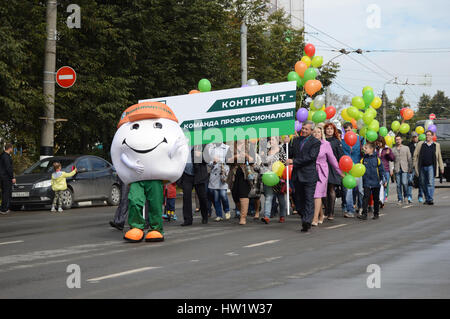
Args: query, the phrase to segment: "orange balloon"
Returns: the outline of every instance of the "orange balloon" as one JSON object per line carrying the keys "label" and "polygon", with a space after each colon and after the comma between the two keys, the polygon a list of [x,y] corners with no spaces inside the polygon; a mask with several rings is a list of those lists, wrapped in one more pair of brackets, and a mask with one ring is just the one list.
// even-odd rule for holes
{"label": "orange balloon", "polygon": [[412,119],[413,115],[414,117],[414,112],[413,110],[409,108],[405,108],[403,111],[403,115],[402,115],[404,119],[404,120],[408,120]]}
{"label": "orange balloon", "polygon": [[305,83],[304,88],[307,94],[311,96],[318,92],[322,87],[322,85],[320,81],[318,80],[309,80]]}
{"label": "orange balloon", "polygon": [[295,65],[295,71],[299,76],[303,78],[304,77],[304,73],[308,68],[307,64],[302,61],[298,61]]}
{"label": "orange balloon", "polygon": [[194,90],[196,89],[192,90],[188,93],[191,94],[200,93],[200,91],[198,90]]}
{"label": "orange balloon", "polygon": [[357,127],[357,123],[355,119],[353,117],[351,120],[352,127],[355,129],[359,128]]}

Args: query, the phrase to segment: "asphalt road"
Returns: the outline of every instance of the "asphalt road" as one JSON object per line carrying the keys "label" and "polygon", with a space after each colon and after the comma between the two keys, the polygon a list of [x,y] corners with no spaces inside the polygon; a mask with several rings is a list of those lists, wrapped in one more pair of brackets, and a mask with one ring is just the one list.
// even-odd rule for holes
{"label": "asphalt road", "polygon": [[[395,184],[390,191],[390,201],[382,211],[380,220],[343,219],[339,203],[334,222],[326,222],[308,234],[300,233],[300,218],[296,215],[289,216],[285,224],[280,224],[276,218],[268,225],[250,219],[246,226],[240,226],[237,219],[217,223],[211,220],[206,226],[200,223],[199,213],[195,214],[193,227],[180,227],[181,217],[177,222],[165,223],[165,242],[130,244],[122,240],[123,234],[107,225],[116,208],[104,206],[72,209],[59,214],[46,211],[23,211],[0,217],[0,298],[216,298],[220,299],[239,298],[450,298],[450,188],[436,188],[434,207],[416,203],[397,206]],[[67,282],[77,285],[72,264],[79,267],[80,288],[68,288]],[[379,284],[379,288],[368,288],[368,281]],[[378,270],[367,272],[369,264]],[[177,215],[182,217],[178,201]]]}

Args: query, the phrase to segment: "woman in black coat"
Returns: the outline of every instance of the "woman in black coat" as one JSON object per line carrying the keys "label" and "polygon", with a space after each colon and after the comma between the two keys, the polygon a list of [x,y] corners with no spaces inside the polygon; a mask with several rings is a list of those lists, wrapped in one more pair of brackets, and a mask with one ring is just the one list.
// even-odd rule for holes
{"label": "woman in black coat", "polygon": [[[328,220],[334,220],[334,212],[336,197],[336,187],[342,184],[341,177],[334,169],[329,163],[329,168],[328,185],[327,192],[327,196],[325,208],[325,214]],[[332,123],[327,123],[324,128],[326,139],[330,143],[335,157],[338,162],[344,154],[341,143],[336,126]]]}

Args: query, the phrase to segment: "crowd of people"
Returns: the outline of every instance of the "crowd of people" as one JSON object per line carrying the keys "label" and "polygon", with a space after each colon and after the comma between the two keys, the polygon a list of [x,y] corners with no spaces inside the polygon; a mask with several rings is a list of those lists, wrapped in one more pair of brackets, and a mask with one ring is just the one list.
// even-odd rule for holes
{"label": "crowd of people", "polygon": [[[163,218],[167,220],[177,219],[175,208],[176,186],[183,191],[183,221],[180,226],[189,226],[193,224],[193,190],[195,189],[196,212],[200,212],[203,225],[207,224],[213,213],[214,206],[215,222],[221,222],[232,218],[230,201],[227,195],[230,191],[234,207],[234,218],[239,218],[239,225],[245,225],[249,217],[268,225],[276,215],[279,223],[284,223],[287,211],[301,216],[302,224],[301,232],[306,232],[327,220],[334,221],[336,198],[341,198],[343,214],[345,218],[359,218],[366,221],[369,213],[373,213],[373,219],[379,219],[379,210],[383,208],[388,198],[390,181],[394,180],[397,186],[398,204],[413,203],[412,192],[413,184],[419,189],[418,202],[433,206],[434,177],[444,170],[439,143],[433,142],[433,132],[426,131],[426,141],[418,142],[418,136],[414,131],[409,147],[404,145],[401,135],[395,136],[395,145],[391,148],[387,146],[384,138],[380,136],[375,142],[369,142],[358,135],[356,144],[350,147],[341,136],[353,130],[352,123],[344,123],[342,132],[332,123],[316,125],[308,121],[303,124],[300,134],[296,134],[293,138],[288,136],[241,140],[230,143],[214,143],[192,147],[183,175],[177,182],[165,186],[165,207]],[[355,164],[362,163],[365,167],[365,174],[356,180],[356,187],[347,190],[342,184],[345,173],[339,168],[339,159],[345,155],[349,156]],[[272,165],[279,161],[286,166],[294,165],[288,186],[282,177],[276,186],[268,186],[263,183],[262,175],[272,170]],[[110,225],[121,230],[125,227],[127,185],[122,185],[122,200]],[[289,188],[290,202],[286,202],[286,193]]]}

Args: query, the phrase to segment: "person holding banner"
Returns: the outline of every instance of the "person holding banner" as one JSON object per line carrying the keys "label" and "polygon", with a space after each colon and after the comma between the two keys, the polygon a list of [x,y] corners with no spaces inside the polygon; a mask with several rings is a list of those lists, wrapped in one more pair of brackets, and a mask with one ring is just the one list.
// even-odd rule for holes
{"label": "person holding banner", "polygon": [[289,159],[288,164],[293,164],[292,180],[293,180],[295,189],[296,203],[299,203],[299,213],[302,218],[302,232],[307,232],[310,230],[312,221],[314,214],[314,196],[318,175],[316,167],[316,160],[320,151],[321,142],[312,135],[312,132],[314,128],[314,123],[310,121],[306,121],[303,125],[301,131],[301,136],[293,140],[292,146],[289,150]]}

